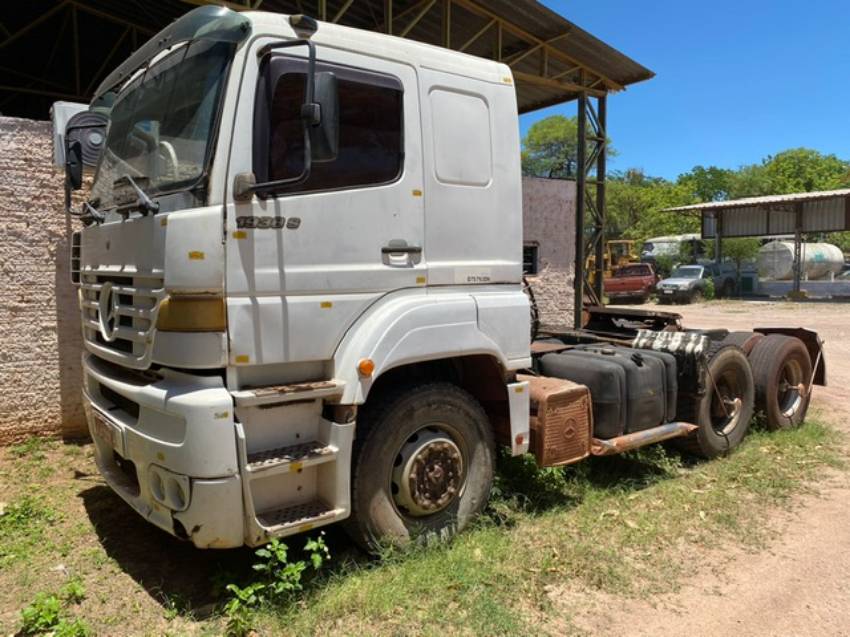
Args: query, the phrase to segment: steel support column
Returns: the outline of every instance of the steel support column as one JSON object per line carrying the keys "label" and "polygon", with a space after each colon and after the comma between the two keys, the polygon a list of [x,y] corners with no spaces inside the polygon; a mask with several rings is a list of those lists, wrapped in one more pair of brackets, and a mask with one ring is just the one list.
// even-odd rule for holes
{"label": "steel support column", "polygon": [[584,170],[586,146],[586,112],[587,96],[583,93],[579,95],[578,104],[577,158],[576,183],[575,238],[574,289],[574,328],[579,329],[583,327],[583,316],[585,277],[585,242],[584,223],[586,183],[586,174]]}
{"label": "steel support column", "polygon": [[795,300],[798,299],[801,291],[801,281],[803,272],[802,257],[802,242],[803,220],[803,204],[798,202],[795,206],[795,226],[794,249],[793,282],[793,292],[795,296]]}
{"label": "steel support column", "polygon": [[[604,263],[607,150],[607,102],[604,94],[595,98],[596,108],[593,104],[594,99],[582,92],[578,101],[578,126],[576,188],[576,211],[574,301],[574,326],[579,329],[582,325],[582,314],[585,298],[592,304],[601,304],[603,289]],[[590,255],[594,255],[593,278],[588,270],[586,259]]]}

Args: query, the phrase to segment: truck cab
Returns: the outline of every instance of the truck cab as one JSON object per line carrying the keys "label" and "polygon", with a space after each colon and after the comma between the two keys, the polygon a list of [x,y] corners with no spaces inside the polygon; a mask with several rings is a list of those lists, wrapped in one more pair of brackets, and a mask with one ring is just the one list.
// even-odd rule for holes
{"label": "truck cab", "polygon": [[[414,381],[452,378],[456,391],[454,409],[467,409],[470,426],[483,427],[485,407],[504,424],[515,454],[528,448],[528,396],[515,371],[529,367],[529,304],[522,290],[522,214],[516,96],[508,66],[393,37],[273,13],[240,12],[209,6],[193,10],[147,43],[103,82],[90,108],[108,113],[110,123],[81,234],[80,298],[84,343],[84,398],[100,470],[117,493],[150,522],[203,548],[253,545],[349,517],[352,510],[352,458],[360,433],[358,412],[375,410]],[[435,404],[433,414],[386,453],[404,460],[403,473],[382,477],[380,487],[390,493],[391,530],[402,534],[435,512],[461,521],[480,507],[492,476],[475,474],[480,455],[493,455],[492,432],[476,448],[466,442]],[[477,478],[481,488],[457,495],[461,477]],[[416,482],[424,470],[432,471],[430,481]]]}

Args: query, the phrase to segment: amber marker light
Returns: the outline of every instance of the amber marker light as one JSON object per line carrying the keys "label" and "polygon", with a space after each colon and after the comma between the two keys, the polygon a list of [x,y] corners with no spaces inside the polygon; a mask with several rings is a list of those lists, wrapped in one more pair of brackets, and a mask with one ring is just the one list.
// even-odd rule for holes
{"label": "amber marker light", "polygon": [[360,360],[357,367],[360,374],[365,377],[371,377],[375,370],[375,364],[373,360],[366,358]]}

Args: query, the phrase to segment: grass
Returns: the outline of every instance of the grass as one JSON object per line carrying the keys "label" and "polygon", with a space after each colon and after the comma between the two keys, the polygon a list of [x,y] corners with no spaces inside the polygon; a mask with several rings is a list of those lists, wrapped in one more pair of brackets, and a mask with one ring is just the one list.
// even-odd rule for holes
{"label": "grass", "polygon": [[[623,457],[595,458],[566,469],[538,470],[531,459],[502,457],[491,506],[485,516],[452,543],[389,552],[380,560],[367,560],[333,527],[327,532],[332,561],[293,603],[261,609],[254,619],[260,634],[497,634],[571,632],[570,618],[552,612],[552,596],[565,587],[636,597],[672,590],[696,562],[718,547],[741,546],[756,549],[770,540],[771,527],[763,521],[770,511],[793,503],[793,495],[814,489],[825,468],[842,466],[839,435],[827,425],[814,420],[801,429],[779,433],[753,432],[735,454],[717,461],[694,463],[656,446]],[[19,629],[20,610],[40,593],[57,591],[68,580],[85,589],[85,598],[76,593],[73,615],[100,634],[221,634],[225,623],[221,616],[225,583],[251,581],[252,551],[199,552],[143,523],[95,476],[90,447],[69,447],[51,442],[27,444],[0,452],[0,471],[11,478],[0,486],[0,500],[8,501],[0,518],[0,635]],[[54,469],[43,478],[45,463]]]}
{"label": "grass", "polygon": [[496,498],[486,518],[450,545],[411,550],[374,564],[352,563],[340,566],[297,606],[266,614],[262,621],[271,633],[327,632],[397,634],[413,633],[509,634],[539,631],[546,621],[549,586],[567,583],[628,597],[670,591],[702,551],[731,543],[757,548],[767,540],[771,530],[764,525],[764,513],[773,506],[786,504],[827,466],[841,466],[837,434],[827,426],[813,421],[801,429],[773,434],[757,431],[733,456],[712,462],[686,465],[679,456],[654,447],[619,458],[594,459],[565,470],[537,470],[529,459],[502,459]]}

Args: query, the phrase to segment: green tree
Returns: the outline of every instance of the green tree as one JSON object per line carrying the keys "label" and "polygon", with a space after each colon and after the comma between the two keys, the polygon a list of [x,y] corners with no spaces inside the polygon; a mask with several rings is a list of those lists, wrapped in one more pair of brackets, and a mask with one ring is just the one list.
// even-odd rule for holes
{"label": "green tree", "polygon": [[555,115],[536,122],[530,127],[523,141],[522,165],[524,174],[532,176],[555,178],[570,178],[575,176],[578,151],[577,143],[578,133],[577,118]]}
{"label": "green tree", "polygon": [[730,260],[735,263],[736,269],[736,290],[740,292],[740,284],[741,268],[744,263],[751,261],[757,258],[761,246],[759,240],[754,238],[727,238],[722,240],[721,248],[723,257]]}
{"label": "green tree", "polygon": [[678,177],[677,184],[685,188],[694,198],[700,202],[720,201],[728,199],[731,186],[735,175],[734,171],[713,166],[708,167],[696,166],[690,171]]}
{"label": "green tree", "polygon": [[[578,150],[578,118],[559,115],[554,115],[535,122],[529,129],[523,141],[522,154],[522,169],[524,175],[540,177],[567,179],[575,178],[577,172]],[[616,156],[616,152],[609,140],[607,148],[607,156]]]}
{"label": "green tree", "polygon": [[835,189],[850,186],[850,163],[841,159],[834,155],[825,155],[815,150],[802,148],[788,150],[766,158],[759,164],[743,166],[732,176],[729,191],[729,198],[734,199],[744,197]]}
{"label": "green tree", "polygon": [[767,159],[765,163],[765,169],[773,194],[781,194],[836,189],[848,184],[847,180],[850,164],[834,155],[824,155],[812,149],[799,148],[785,151]]}
{"label": "green tree", "polygon": [[665,209],[694,202],[694,198],[685,187],[660,178],[648,177],[641,169],[631,169],[623,173],[615,173],[609,178],[606,201],[609,237],[620,236],[640,240],[654,236],[698,232],[700,224],[698,215],[672,212],[666,212]]}

